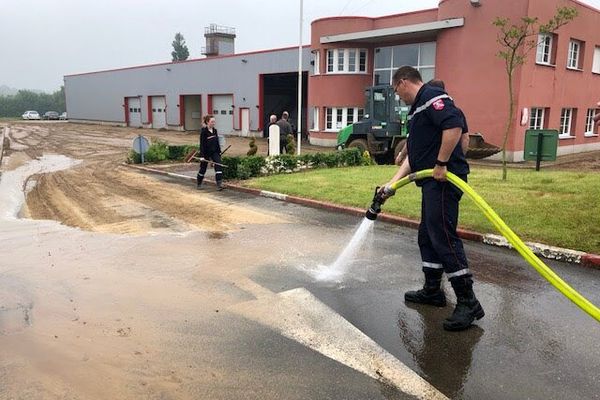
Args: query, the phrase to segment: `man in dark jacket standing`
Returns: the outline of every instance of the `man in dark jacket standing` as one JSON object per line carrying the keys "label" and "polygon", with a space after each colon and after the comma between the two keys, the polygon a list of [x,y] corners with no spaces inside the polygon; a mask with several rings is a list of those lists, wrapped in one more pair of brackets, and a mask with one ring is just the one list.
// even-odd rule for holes
{"label": "man in dark jacket standing", "polygon": [[288,134],[293,134],[292,127],[288,121],[289,117],[289,113],[287,111],[283,111],[281,119],[277,123],[280,129],[280,153],[282,154],[287,151],[287,138]]}
{"label": "man in dark jacket standing", "polygon": [[445,271],[456,294],[457,302],[454,312],[443,324],[445,330],[463,330],[468,328],[474,320],[484,317],[484,311],[474,294],[472,275],[469,269],[462,242],[456,231],[458,221],[459,201],[463,193],[447,181],[446,174],[449,171],[466,181],[469,170],[460,142],[462,133],[465,128],[464,119],[451,98],[443,89],[430,85],[424,85],[419,72],[413,67],[403,66],[394,73],[393,84],[396,92],[411,108],[409,112],[409,135],[407,141],[408,155],[393,178],[386,186],[383,193],[393,194],[390,184],[412,173],[426,169],[433,169],[433,177],[416,182],[422,191],[421,221],[418,234],[418,240],[422,261],[422,269],[425,276],[425,283],[423,289],[405,292],[405,301],[442,307],[446,306],[446,298],[441,286],[442,275]]}

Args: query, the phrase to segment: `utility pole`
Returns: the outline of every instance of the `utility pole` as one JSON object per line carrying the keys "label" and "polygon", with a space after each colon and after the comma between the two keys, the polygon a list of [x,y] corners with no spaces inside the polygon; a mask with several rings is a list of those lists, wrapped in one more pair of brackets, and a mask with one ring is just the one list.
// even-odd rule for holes
{"label": "utility pole", "polygon": [[302,116],[302,35],[303,13],[303,0],[300,0],[299,30],[299,45],[298,50],[299,54],[298,71],[298,102],[297,125],[297,155],[301,155],[301,138]]}

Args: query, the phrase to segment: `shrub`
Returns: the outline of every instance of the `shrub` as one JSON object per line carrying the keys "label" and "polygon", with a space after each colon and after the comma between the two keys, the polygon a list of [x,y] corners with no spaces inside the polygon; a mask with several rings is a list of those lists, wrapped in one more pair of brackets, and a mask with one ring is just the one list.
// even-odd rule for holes
{"label": "shrub", "polygon": [[295,154],[296,150],[296,142],[293,134],[289,134],[287,135],[287,139],[286,150],[287,154]]}
{"label": "shrub", "polygon": [[223,168],[223,178],[227,180],[238,179],[238,168],[241,158],[242,157],[236,157],[222,156],[222,163],[228,167]]}
{"label": "shrub", "polygon": [[265,165],[265,159],[260,156],[249,156],[241,158],[237,170],[239,179],[247,179],[251,177],[258,176],[260,175],[262,167]]}
{"label": "shrub", "polygon": [[198,145],[168,145],[168,160],[183,160],[185,156],[191,152],[191,151],[198,150]]}
{"label": "shrub", "polygon": [[159,162],[168,159],[169,153],[168,146],[166,142],[159,139],[152,139],[152,143],[144,156],[145,162]]}
{"label": "shrub", "polygon": [[368,151],[364,151],[361,156],[361,165],[365,166],[374,165],[376,164],[374,160],[371,157],[369,152]]}

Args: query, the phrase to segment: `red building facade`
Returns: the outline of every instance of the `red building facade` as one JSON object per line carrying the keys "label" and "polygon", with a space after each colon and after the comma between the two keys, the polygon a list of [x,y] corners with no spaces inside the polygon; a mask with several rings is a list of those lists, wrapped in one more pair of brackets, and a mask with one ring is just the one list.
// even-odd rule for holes
{"label": "red building facade", "polygon": [[335,145],[337,130],[363,117],[365,87],[377,84],[389,84],[394,70],[402,65],[411,65],[419,69],[425,81],[434,77],[445,81],[447,90],[466,114],[471,132],[481,132],[488,142],[501,146],[508,113],[508,90],[504,62],[496,56],[500,48],[496,41],[498,30],[492,23],[496,17],[506,17],[516,21],[525,16],[538,17],[543,23],[551,18],[559,6],[575,7],[579,13],[574,21],[560,28],[554,34],[538,36],[538,47],[529,52],[526,63],[515,72],[515,123],[507,144],[509,160],[523,161],[524,136],[527,129],[557,129],[559,133],[559,155],[600,149],[599,129],[593,126],[592,116],[599,111],[596,104],[600,99],[600,11],[574,0],[441,0],[438,8],[377,18],[359,17],[333,17],[313,21],[311,31],[311,48],[313,56],[313,69],[309,77],[308,105],[311,116],[310,139],[313,144]]}

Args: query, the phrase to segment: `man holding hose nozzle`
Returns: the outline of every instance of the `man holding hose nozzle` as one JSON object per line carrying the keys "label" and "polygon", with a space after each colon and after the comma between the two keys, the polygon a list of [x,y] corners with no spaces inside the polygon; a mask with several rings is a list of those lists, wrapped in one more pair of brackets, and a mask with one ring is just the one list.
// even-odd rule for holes
{"label": "man holding hose nozzle", "polygon": [[422,189],[422,200],[421,221],[418,233],[418,240],[422,261],[422,267],[425,277],[425,283],[422,289],[405,293],[405,301],[442,307],[446,306],[446,298],[441,286],[442,276],[445,271],[458,299],[456,307],[452,315],[443,322],[444,329],[454,331],[467,329],[475,319],[484,317],[484,312],[473,291],[473,282],[464,251],[462,242],[457,233],[459,205],[462,192],[446,180],[446,173],[449,171],[466,181],[469,170],[460,142],[465,123],[464,119],[452,100],[443,89],[432,85],[424,85],[420,73],[414,67],[402,66],[393,74],[393,85],[396,92],[406,104],[411,105],[409,113],[409,135],[407,141],[408,155],[393,178],[378,193],[381,203],[394,194],[391,184],[413,172],[433,168],[433,177],[415,182]]}

